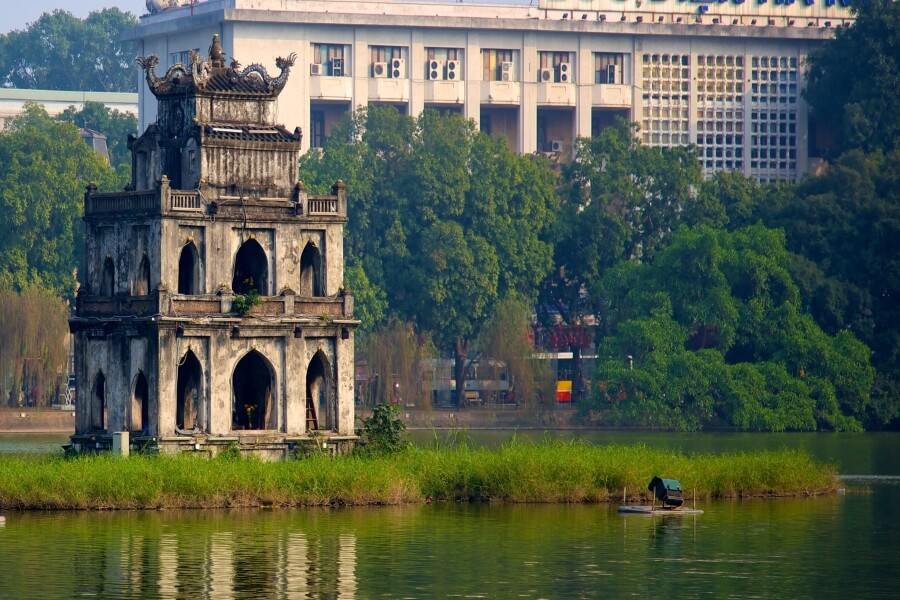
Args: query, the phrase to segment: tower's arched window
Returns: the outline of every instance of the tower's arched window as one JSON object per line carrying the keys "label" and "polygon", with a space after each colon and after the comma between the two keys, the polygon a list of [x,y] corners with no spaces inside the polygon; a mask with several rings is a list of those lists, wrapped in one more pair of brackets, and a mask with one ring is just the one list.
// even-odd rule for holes
{"label": "tower's arched window", "polygon": [[106,425],[105,377],[102,371],[98,371],[97,375],[95,376],[92,390],[90,407],[91,429],[99,431],[105,429]]}
{"label": "tower's arched window", "polygon": [[135,280],[134,294],[138,296],[144,296],[149,294],[151,290],[150,275],[150,263],[146,254],[144,254],[138,268]]}
{"label": "tower's arched window", "polygon": [[175,425],[177,429],[190,430],[200,427],[200,399],[202,371],[200,363],[193,351],[188,350],[178,368],[176,390],[177,395],[176,402],[176,421]]}
{"label": "tower's arched window", "polygon": [[111,296],[114,294],[115,286],[115,269],[113,260],[109,256],[104,261],[101,278],[100,295],[103,296]]}
{"label": "tower's arched window", "polygon": [[312,243],[308,243],[305,248],[301,256],[301,269],[300,292],[300,296],[323,296],[325,287],[324,282],[324,272],[321,253],[317,247]]}
{"label": "tower's arched window", "polygon": [[232,289],[235,293],[246,294],[253,290],[262,295],[267,295],[268,283],[268,260],[265,252],[256,240],[251,239],[243,243],[236,256],[235,261]]}
{"label": "tower's arched window", "polygon": [[193,242],[189,242],[182,248],[179,260],[178,275],[178,294],[197,294],[202,293],[200,283],[200,258],[198,249]]}
{"label": "tower's arched window", "polygon": [[143,371],[139,371],[135,381],[131,405],[129,430],[136,432],[147,431],[149,426],[149,394],[148,383]]}
{"label": "tower's arched window", "polygon": [[311,360],[307,370],[306,383],[306,392],[307,430],[337,430],[337,422],[336,387],[328,361],[322,352],[317,352]]}
{"label": "tower's arched window", "polygon": [[272,393],[274,387],[273,380],[273,371],[268,361],[258,351],[253,350],[241,359],[235,368],[232,379],[233,401],[233,429],[276,429],[276,418]]}

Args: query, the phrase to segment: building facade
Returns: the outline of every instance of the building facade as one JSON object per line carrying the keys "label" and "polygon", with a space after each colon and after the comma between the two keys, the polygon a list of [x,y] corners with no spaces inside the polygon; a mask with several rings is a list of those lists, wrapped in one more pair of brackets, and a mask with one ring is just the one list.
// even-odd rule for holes
{"label": "building facade", "polygon": [[[796,179],[816,168],[817,136],[802,95],[804,61],[810,50],[832,36],[833,29],[850,23],[849,0],[730,0],[718,2],[671,0],[535,0],[529,4],[487,4],[466,2],[302,0],[212,0],[144,16],[132,36],[144,54],[155,53],[175,65],[214,33],[220,34],[226,53],[261,61],[276,51],[296,53],[303,72],[289,82],[278,115],[289,127],[300,126],[307,132],[302,149],[321,147],[335,122],[348,111],[372,104],[389,104],[412,116],[428,107],[457,112],[476,122],[483,131],[505,136],[512,149],[523,153],[546,152],[570,159],[575,138],[595,135],[620,116],[637,122],[643,142],[658,147],[697,144],[705,173],[728,168],[761,180]],[[157,119],[152,96],[145,85],[140,92],[141,120],[145,127]]]}
{"label": "building facade", "polygon": [[353,369],[355,321],[351,297],[343,288],[343,228],[347,220],[346,191],[339,181],[328,196],[310,196],[298,179],[297,165],[302,135],[276,123],[277,102],[295,60],[291,54],[276,61],[280,74],[274,78],[260,65],[226,65],[218,36],[213,36],[207,61],[197,53],[157,74],[158,56],[141,57],[147,87],[157,100],[156,118],[140,137],[128,139],[133,156],[133,183],[122,193],[98,193],[92,188],[85,194],[86,268],[70,327],[74,336],[77,389],[75,448],[82,451],[110,448],[126,432],[133,448],[153,447],[165,452],[198,451],[217,452],[230,444],[266,457],[283,456],[298,444],[314,439],[340,449],[354,440]]}

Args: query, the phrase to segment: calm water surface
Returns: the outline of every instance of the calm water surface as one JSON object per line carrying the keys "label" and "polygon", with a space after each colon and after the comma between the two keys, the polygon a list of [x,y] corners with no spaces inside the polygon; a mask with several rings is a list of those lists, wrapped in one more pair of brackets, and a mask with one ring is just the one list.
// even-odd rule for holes
{"label": "calm water surface", "polygon": [[[889,477],[866,487],[848,483],[847,493],[820,498],[712,502],[700,504],[702,516],[658,517],[619,514],[609,505],[434,505],[376,508],[319,510],[163,511],[100,513],[5,512],[6,523],[0,526],[0,598],[323,598],[344,599],[399,598],[846,598],[863,599],[900,598],[900,483]],[[772,447],[816,447],[815,454],[835,452],[834,460],[860,474],[895,475],[900,457],[900,435],[875,436],[739,436],[727,440],[734,450],[756,438],[768,438]],[[652,442],[694,453],[726,449],[705,435],[651,437]],[[12,449],[8,436],[0,436],[0,448]],[[837,439],[846,446],[846,456],[834,450]],[[651,444],[636,433],[634,441]]]}

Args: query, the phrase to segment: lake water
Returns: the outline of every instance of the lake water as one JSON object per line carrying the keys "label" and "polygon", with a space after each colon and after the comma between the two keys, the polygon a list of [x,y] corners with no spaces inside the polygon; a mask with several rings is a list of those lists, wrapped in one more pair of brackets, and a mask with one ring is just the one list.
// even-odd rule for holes
{"label": "lake water", "polygon": [[[841,465],[841,472],[859,476],[848,481],[846,493],[817,498],[707,502],[698,505],[703,515],[655,517],[619,514],[612,505],[433,505],[342,509],[57,513],[5,511],[6,523],[0,527],[0,598],[322,598],[345,599],[394,598],[845,598],[900,598],[900,434],[859,435],[627,434],[577,434],[620,443],[638,442],[696,452],[754,449],[758,447],[801,447]],[[0,436],[2,452],[33,442]],[[509,434],[479,432],[483,444],[497,444]]]}

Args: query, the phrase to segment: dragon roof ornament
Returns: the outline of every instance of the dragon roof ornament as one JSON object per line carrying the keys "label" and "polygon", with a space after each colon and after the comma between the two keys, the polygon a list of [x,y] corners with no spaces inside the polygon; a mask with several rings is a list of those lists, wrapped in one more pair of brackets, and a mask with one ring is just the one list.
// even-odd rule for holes
{"label": "dragon roof ornament", "polygon": [[203,61],[195,50],[190,51],[190,61],[188,65],[179,63],[171,66],[162,77],[157,76],[155,69],[159,62],[157,54],[137,58],[137,63],[144,69],[147,83],[154,95],[158,97],[173,94],[180,94],[192,91],[215,94],[262,96],[277,96],[285,86],[290,70],[296,59],[296,54],[292,53],[286,58],[280,57],[276,58],[276,65],[281,71],[277,77],[271,77],[262,65],[252,64],[242,69],[237,60],[232,60],[231,65],[226,67],[224,63],[224,56],[218,34],[214,34],[209,51],[209,60]]}

